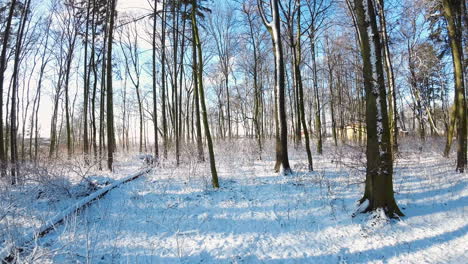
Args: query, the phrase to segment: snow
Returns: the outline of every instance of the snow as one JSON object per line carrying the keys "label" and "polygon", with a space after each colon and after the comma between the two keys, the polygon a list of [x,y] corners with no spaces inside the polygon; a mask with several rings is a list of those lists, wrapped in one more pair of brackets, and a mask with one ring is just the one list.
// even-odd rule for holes
{"label": "snow", "polygon": [[390,220],[381,212],[352,216],[358,209],[355,202],[362,196],[364,175],[356,148],[335,149],[326,143],[326,155],[313,157],[317,172],[307,173],[305,151],[290,149],[291,163],[295,173],[289,177],[273,173],[274,154],[269,152],[265,161],[255,160],[254,145],[250,142],[223,143],[223,148],[216,150],[221,189],[213,190],[210,186],[209,162],[199,164],[187,158],[178,169],[168,161],[147,175],[116,188],[79,214],[71,217],[53,232],[38,240],[36,245],[21,256],[23,261],[46,263],[88,262],[95,263],[348,263],[466,263],[468,239],[468,178],[466,174],[455,173],[452,159],[441,158],[440,151],[430,151],[436,144],[428,143],[424,153],[409,151],[405,146],[395,165],[394,189],[397,202],[406,215],[400,220]]}
{"label": "snow", "polygon": [[114,168],[115,173],[97,170],[97,162],[86,166],[82,160],[62,160],[58,159],[52,162],[48,161],[39,168],[30,166],[26,162],[22,167],[22,184],[14,186],[10,185],[7,179],[0,178],[0,251],[2,255],[7,253],[7,248],[20,246],[29,239],[56,216],[63,213],[66,209],[75,204],[91,193],[95,191],[94,187],[105,187],[140,169],[141,163],[134,157],[120,157]]}
{"label": "snow", "polygon": [[55,228],[64,218],[69,216],[75,213],[82,208],[92,201],[97,199],[105,194],[111,190],[123,184],[149,172],[151,169],[147,168],[130,175],[103,188],[89,195],[75,203],[59,213],[51,219],[49,220],[38,229],[30,232],[30,233],[16,241],[16,243],[14,244],[5,243],[7,244],[0,252],[0,259],[5,259],[9,256],[16,245],[22,246],[27,243],[33,242],[37,238],[38,234],[43,234]]}

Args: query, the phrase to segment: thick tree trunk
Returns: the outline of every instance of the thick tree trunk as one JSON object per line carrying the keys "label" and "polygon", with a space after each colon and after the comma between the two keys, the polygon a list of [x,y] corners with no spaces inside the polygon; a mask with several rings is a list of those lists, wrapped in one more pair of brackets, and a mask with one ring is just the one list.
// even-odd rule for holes
{"label": "thick tree trunk", "polygon": [[278,81],[277,83],[278,97],[278,111],[280,127],[280,142],[281,161],[284,173],[286,175],[292,172],[290,167],[288,154],[287,131],[286,106],[285,108],[285,68],[283,56],[283,52],[280,29],[281,30],[280,24],[279,5],[278,0],[272,0],[272,6],[273,24],[272,31],[274,38],[275,47],[276,73]]}
{"label": "thick tree trunk", "polygon": [[447,23],[450,40],[450,48],[451,46],[453,64],[455,81],[455,101],[457,125],[457,161],[456,170],[461,173],[464,172],[467,162],[467,122],[466,105],[464,81],[463,58],[464,60],[462,43],[461,0],[443,0],[443,10]]}
{"label": "thick tree trunk", "polygon": [[363,65],[363,73],[364,85],[366,93],[366,109],[367,143],[366,154],[367,160],[365,192],[361,202],[368,200],[369,204],[365,211],[381,209],[390,217],[402,216],[403,214],[399,209],[395,201],[394,197],[392,177],[393,173],[393,166],[387,108],[386,98],[386,93],[381,54],[381,45],[378,33],[375,13],[374,8],[374,0],[354,0],[354,9],[357,19],[357,29],[359,34],[361,54]]}

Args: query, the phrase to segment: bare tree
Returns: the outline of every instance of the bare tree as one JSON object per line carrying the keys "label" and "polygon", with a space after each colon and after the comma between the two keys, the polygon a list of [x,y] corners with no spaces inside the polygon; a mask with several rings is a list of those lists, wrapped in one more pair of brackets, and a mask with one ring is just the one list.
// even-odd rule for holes
{"label": "bare tree", "polygon": [[[4,78],[4,74],[7,67],[7,52],[10,35],[16,2],[16,0],[11,0],[10,6],[3,35],[3,39],[2,48],[0,56],[0,94],[3,95]],[[5,150],[4,136],[3,127],[3,96],[0,96],[0,163],[1,175],[6,176],[7,156]]]}
{"label": "bare tree", "polygon": [[227,110],[226,108],[228,137],[232,139],[232,130],[231,125],[232,121],[231,116],[231,102],[229,82],[229,77],[231,70],[236,47],[238,44],[234,35],[235,33],[235,13],[229,5],[224,7],[218,7],[215,12],[209,18],[209,30],[215,41],[217,54],[219,59],[220,69],[224,77],[224,86],[226,94],[226,98]]}
{"label": "bare tree", "polygon": [[192,31],[196,46],[197,50],[198,63],[196,68],[198,73],[197,76],[199,93],[199,97],[201,108],[201,112],[203,119],[204,130],[207,142],[209,155],[211,172],[212,176],[212,186],[215,188],[219,188],[219,184],[215,161],[213,146],[208,120],[207,109],[205,101],[205,95],[203,83],[203,60],[202,47],[199,35],[198,29],[197,18],[197,14],[199,11],[198,0],[192,0],[191,20],[192,24]]}
{"label": "bare tree", "polygon": [[461,20],[462,16],[461,12],[462,8],[462,1],[458,0],[443,0],[442,4],[444,16],[447,22],[447,27],[450,40],[450,47],[452,54],[455,84],[455,115],[457,124],[457,140],[458,144],[457,151],[457,161],[456,170],[461,173],[464,172],[467,162],[467,123],[466,104],[464,80],[463,59],[464,61],[462,39],[462,24]]}
{"label": "bare tree", "polygon": [[369,201],[366,211],[381,209],[390,217],[402,216],[403,214],[398,207],[394,198],[393,183],[393,163],[391,150],[390,133],[388,119],[386,90],[385,87],[380,38],[377,26],[374,0],[354,0],[352,4],[347,0],[352,13],[355,15],[363,68],[363,78],[366,95],[366,115],[367,137],[366,158],[367,158],[365,190],[364,195],[360,202]]}
{"label": "bare tree", "polygon": [[27,0],[21,11],[21,18],[19,26],[16,40],[15,51],[14,64],[13,68],[11,101],[10,122],[10,148],[11,152],[10,156],[11,162],[11,184],[17,184],[20,172],[19,173],[17,138],[17,109],[18,85],[19,65],[20,61],[20,57],[23,41],[24,34],[26,26],[30,12],[29,8],[30,6],[31,0]]}
{"label": "bare tree", "polygon": [[156,81],[157,76],[156,65],[156,30],[157,26],[156,22],[157,18],[157,0],[155,0],[154,3],[152,13],[153,24],[152,27],[152,77],[153,107],[153,113],[154,135],[154,151],[155,159],[159,161],[158,130],[157,106]]}
{"label": "bare tree", "polygon": [[109,170],[113,171],[113,162],[114,158],[113,156],[116,149],[115,142],[114,125],[113,102],[112,76],[112,50],[113,36],[115,16],[116,16],[115,11],[116,5],[115,0],[109,0],[110,10],[109,24],[108,28],[107,51],[107,85],[106,89],[107,107],[107,133],[108,153],[107,166]]}
{"label": "bare tree", "polygon": [[271,0],[270,3],[271,21],[268,20],[265,14],[263,0],[258,0],[257,2],[260,14],[265,25],[271,36],[273,44],[275,61],[275,82],[276,98],[275,102],[277,109],[276,119],[279,124],[279,129],[280,133],[276,135],[277,139],[276,146],[276,158],[275,171],[279,171],[282,164],[284,174],[289,174],[292,172],[289,164],[287,137],[287,125],[285,103],[285,70],[281,34],[279,7],[279,0]]}
{"label": "bare tree", "polygon": [[138,24],[134,23],[122,28],[120,43],[121,48],[125,63],[125,71],[131,82],[135,88],[135,93],[137,98],[139,121],[139,152],[142,153],[143,151],[143,129],[144,123],[143,118],[143,102],[141,92],[141,87],[140,79],[142,71],[142,67],[140,63],[140,53],[138,41],[139,37],[138,32],[137,25]]}
{"label": "bare tree", "polygon": [[259,157],[260,161],[262,158],[262,153],[263,149],[262,144],[262,136],[263,138],[261,127],[261,109],[262,93],[260,85],[259,77],[260,67],[260,57],[258,49],[260,48],[259,39],[255,31],[254,24],[256,19],[254,11],[254,6],[250,3],[243,3],[243,13],[245,14],[249,28],[248,32],[249,38],[249,42],[252,47],[253,59],[253,66],[251,70],[251,73],[253,77],[254,97],[254,101],[253,120],[255,128],[255,132],[257,140]]}

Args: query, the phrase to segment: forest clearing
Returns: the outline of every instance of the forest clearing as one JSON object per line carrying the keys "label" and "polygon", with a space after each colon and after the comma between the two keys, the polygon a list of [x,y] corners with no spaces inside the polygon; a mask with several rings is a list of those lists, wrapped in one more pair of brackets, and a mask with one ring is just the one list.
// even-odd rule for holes
{"label": "forest clearing", "polygon": [[[399,204],[406,216],[398,220],[391,220],[380,214],[356,214],[358,200],[362,192],[363,168],[347,146],[322,156],[315,163],[322,168],[312,173],[296,173],[290,176],[278,176],[270,170],[275,158],[271,155],[262,161],[254,160],[255,153],[248,147],[240,147],[233,144],[216,151],[223,154],[219,161],[220,189],[215,191],[210,188],[210,172],[208,166],[187,159],[179,168],[169,163],[150,172],[146,175],[115,190],[82,211],[69,217],[49,234],[30,243],[18,259],[22,262],[49,263],[302,263],[464,263],[466,259],[467,227],[468,177],[464,174],[453,174],[453,163],[440,158],[441,141],[426,145],[424,152],[414,152],[407,146],[401,151],[405,158],[397,159],[395,169],[395,191]],[[9,241],[20,237],[75,201],[74,196],[83,190],[83,186],[61,182],[74,192],[72,198],[56,187],[29,186],[17,189],[11,197],[1,199],[15,204],[15,221],[2,221],[2,238]],[[119,170],[115,173],[89,177],[92,181],[100,182],[113,181],[138,167],[133,165],[139,161],[134,158],[118,157]],[[306,168],[302,151],[292,151],[291,164],[296,168]]]}

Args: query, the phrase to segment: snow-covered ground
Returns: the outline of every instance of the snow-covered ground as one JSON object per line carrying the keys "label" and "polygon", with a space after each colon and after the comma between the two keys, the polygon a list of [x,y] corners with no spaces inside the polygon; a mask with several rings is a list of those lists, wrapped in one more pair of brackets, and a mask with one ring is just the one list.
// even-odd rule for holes
{"label": "snow-covered ground", "polygon": [[[399,220],[388,220],[376,214],[362,214],[352,217],[356,209],[356,201],[362,196],[363,182],[362,154],[352,147],[334,148],[328,145],[323,156],[314,156],[315,173],[306,173],[305,151],[291,149],[291,164],[296,173],[291,176],[281,176],[272,171],[273,155],[264,155],[264,161],[255,160],[254,141],[228,143],[216,152],[221,189],[211,190],[208,163],[197,164],[187,149],[183,155],[187,157],[179,168],[167,162],[150,174],[117,188],[85,210],[70,218],[54,232],[38,240],[21,257],[23,261],[41,263],[290,263],[468,263],[468,175],[455,173],[453,158],[445,159],[429,145],[424,152],[415,152],[405,148],[395,164],[394,186],[396,199],[406,216]],[[135,163],[129,162],[121,164],[121,175],[136,169]]]}
{"label": "snow-covered ground", "polygon": [[[131,157],[120,157],[116,164],[114,173],[98,170],[98,162],[92,162],[88,165],[82,160],[58,160],[41,163],[36,167],[26,164],[21,168],[21,184],[11,186],[7,178],[0,178],[0,256],[6,245],[21,246],[19,242],[35,232],[49,220],[59,214],[64,210],[98,189],[119,180],[142,167],[142,163],[136,155]],[[106,166],[104,161],[101,166]]]}

